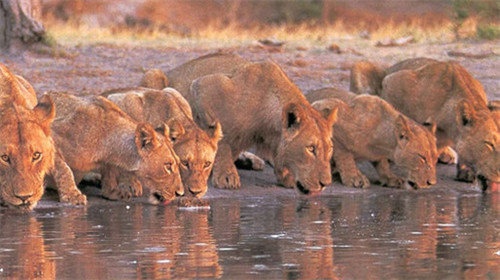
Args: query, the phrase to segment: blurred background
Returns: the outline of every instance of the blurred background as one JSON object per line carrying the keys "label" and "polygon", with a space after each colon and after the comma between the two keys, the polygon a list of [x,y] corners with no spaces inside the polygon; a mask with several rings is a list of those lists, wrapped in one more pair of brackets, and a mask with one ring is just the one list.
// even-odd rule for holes
{"label": "blurred background", "polygon": [[160,39],[169,36],[192,38],[210,38],[232,41],[237,40],[241,41],[258,37],[288,38],[292,37],[317,39],[322,36],[359,37],[366,39],[379,39],[389,37],[413,36],[416,41],[448,41],[474,38],[490,40],[500,38],[500,0],[413,0],[409,1],[391,0],[368,1],[364,0],[226,0],[191,0],[187,1],[169,0],[42,0],[43,14],[43,22],[51,35],[57,38],[66,38],[71,40],[72,36],[87,37],[86,40],[109,37],[139,35]]}

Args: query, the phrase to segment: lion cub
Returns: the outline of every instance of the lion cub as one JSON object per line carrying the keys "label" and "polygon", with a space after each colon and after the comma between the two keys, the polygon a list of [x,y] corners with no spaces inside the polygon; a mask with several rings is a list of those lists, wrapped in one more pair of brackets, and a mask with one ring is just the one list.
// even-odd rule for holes
{"label": "lion cub", "polygon": [[110,101],[103,97],[81,98],[62,93],[48,93],[55,103],[56,109],[56,118],[52,124],[53,138],[61,154],[61,159],[72,169],[74,176],[74,180],[77,184],[87,172],[98,170],[102,176],[102,190],[103,196],[112,199],[124,198],[129,190],[122,190],[117,187],[118,174],[127,173],[138,179],[138,183],[152,192],[149,198],[151,203],[167,203],[174,199],[176,192],[182,194],[183,190],[179,172],[178,159],[173,150],[172,144],[168,136],[169,130],[168,126],[163,126],[155,130],[152,126],[146,123],[137,123]]}
{"label": "lion cub", "polygon": [[302,93],[288,78],[281,68],[275,62],[267,61],[252,63],[236,55],[220,54],[211,54],[188,62],[167,72],[168,82],[184,96],[191,106],[196,122],[203,128],[213,127],[219,120],[225,137],[219,143],[212,173],[212,182],[215,187],[235,189],[240,187],[240,179],[234,163],[240,153],[254,146],[257,153],[272,164],[279,182],[286,187],[296,187],[299,192],[306,194],[318,193],[331,182],[330,159],[333,153],[331,137],[332,133],[332,126],[335,121],[335,111],[326,119],[310,106]]}
{"label": "lion cub", "polygon": [[[325,88],[308,93],[306,97],[318,111],[328,114],[331,110],[338,109],[338,119],[333,128],[334,147],[333,162],[338,172],[344,185],[356,187],[368,187],[370,183],[366,177],[356,167],[355,160],[367,160],[372,162],[375,166],[382,184],[391,187],[403,187],[404,183],[415,189],[426,188],[436,183],[436,170],[437,154],[435,138],[428,130],[398,112],[389,104],[380,98],[368,95],[359,95],[331,88]],[[404,175],[400,178],[393,174],[389,167],[389,160],[399,167]]]}
{"label": "lion cub", "polygon": [[[485,92],[480,82],[473,78],[467,70],[456,62],[442,62],[426,58],[417,58],[403,61],[381,72],[379,68],[368,62],[361,62],[354,65],[351,71],[351,90],[361,94],[367,91],[378,95],[390,103],[398,110],[419,123],[433,127],[437,138],[438,149],[440,153],[450,145],[457,152],[459,159],[457,179],[471,181],[476,177],[480,180],[483,190],[487,190],[489,186],[500,183],[500,132],[494,114],[489,110]],[[382,77],[375,81],[371,80],[373,76]],[[375,89],[367,90],[375,85]],[[470,168],[462,168],[464,165]]]}
{"label": "lion cub", "polygon": [[118,89],[106,92],[107,98],[113,102],[136,121],[151,123],[155,128],[166,122],[170,128],[170,138],[173,144],[174,151],[180,159],[180,172],[184,188],[189,191],[189,194],[195,197],[201,197],[207,192],[207,181],[211,172],[217,149],[217,143],[222,137],[222,132],[220,124],[216,123],[213,128],[210,128],[206,131],[200,129],[193,120],[190,106],[180,93],[171,88],[166,88],[162,90],[157,90],[139,87],[139,88]]}
{"label": "lion cub", "polygon": [[[50,126],[54,117],[54,106],[49,97],[42,98],[37,106],[36,94],[29,83],[20,76],[14,76],[4,65],[0,64],[0,123],[1,127],[0,138],[0,202],[6,206],[23,210],[30,210],[34,208],[44,193],[44,178],[48,175],[58,175],[58,163],[55,159],[56,150],[52,139]],[[86,197],[78,190],[74,184],[67,184],[58,180],[57,186],[61,202],[67,202],[75,204],[86,204]]]}

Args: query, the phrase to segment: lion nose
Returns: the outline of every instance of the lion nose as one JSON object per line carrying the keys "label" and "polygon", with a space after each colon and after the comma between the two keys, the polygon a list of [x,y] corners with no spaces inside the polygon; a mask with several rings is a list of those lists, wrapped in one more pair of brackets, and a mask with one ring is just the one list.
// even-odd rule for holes
{"label": "lion nose", "polygon": [[193,196],[197,197],[202,191],[201,190],[197,191],[192,191],[194,190],[189,189],[190,193],[194,195]]}
{"label": "lion nose", "polygon": [[325,188],[324,187],[331,184],[331,179],[326,179],[328,180],[320,180],[319,182],[319,186],[320,184],[321,188]]}
{"label": "lion nose", "polygon": [[28,194],[30,195],[15,195],[16,197],[17,198],[24,202],[27,201],[31,196],[32,198],[32,194]]}
{"label": "lion nose", "polygon": [[429,179],[427,182],[428,185],[432,185],[436,184],[436,179]]}
{"label": "lion nose", "polygon": [[184,191],[181,187],[181,189],[179,189],[175,191],[175,195],[179,197],[184,195]]}

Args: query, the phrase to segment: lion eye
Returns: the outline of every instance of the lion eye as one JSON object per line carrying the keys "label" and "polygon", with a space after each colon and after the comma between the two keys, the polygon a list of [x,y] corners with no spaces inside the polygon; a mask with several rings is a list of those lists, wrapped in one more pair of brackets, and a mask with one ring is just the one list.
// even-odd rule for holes
{"label": "lion eye", "polygon": [[493,143],[486,141],[485,140],[485,144],[488,148],[489,149],[492,151],[496,150],[495,149],[494,145],[493,144]]}
{"label": "lion eye", "polygon": [[312,145],[308,146],[307,147],[307,151],[313,154],[314,155],[316,155],[316,146]]}
{"label": "lion eye", "polygon": [[182,166],[187,167],[185,168],[189,167],[189,162],[187,161],[181,161]]}
{"label": "lion eye", "polygon": [[212,163],[210,161],[206,161],[204,165],[204,168],[206,168],[210,167]]}
{"label": "lion eye", "polygon": [[1,158],[4,162],[9,163],[10,163],[10,159],[8,155],[5,154],[1,156]]}
{"label": "lion eye", "polygon": [[165,163],[164,165],[164,169],[167,174],[171,174],[172,172],[172,163]]}
{"label": "lion eye", "polygon": [[40,152],[37,152],[33,153],[32,159],[33,163],[35,161],[39,161],[37,160],[41,159],[42,154]]}
{"label": "lion eye", "polygon": [[423,163],[426,163],[427,162],[426,158],[422,155],[419,155],[420,159]]}

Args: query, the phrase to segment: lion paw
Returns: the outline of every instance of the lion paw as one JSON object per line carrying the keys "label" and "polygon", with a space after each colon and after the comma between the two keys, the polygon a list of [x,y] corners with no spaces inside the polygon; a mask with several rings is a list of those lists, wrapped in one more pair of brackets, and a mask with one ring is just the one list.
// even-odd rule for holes
{"label": "lion paw", "polygon": [[358,171],[352,174],[341,176],[342,178],[342,183],[347,186],[358,188],[367,188],[371,185],[367,177],[359,171]]}
{"label": "lion paw", "polygon": [[239,176],[236,172],[226,171],[221,174],[218,174],[214,172],[212,180],[213,185],[217,188],[230,189],[239,189],[241,185]]}
{"label": "lion paw", "polygon": [[112,200],[118,200],[129,201],[132,197],[132,192],[128,189],[121,187],[116,187],[118,188],[107,191],[103,191],[102,196],[107,199]]}
{"label": "lion paw", "polygon": [[143,191],[141,183],[135,178],[131,178],[131,181],[129,182],[124,183],[120,183],[118,187],[122,192],[125,192],[129,194],[130,196],[134,197],[138,197],[142,196]]}
{"label": "lion paw", "polygon": [[253,154],[249,152],[242,152],[239,156],[237,160],[235,162],[236,167],[239,169],[251,170],[260,171],[264,169],[265,167],[265,161],[254,154]]}
{"label": "lion paw", "polygon": [[448,147],[439,155],[438,162],[444,164],[450,164],[450,165],[455,163],[457,159],[455,152]]}
{"label": "lion paw", "polygon": [[69,203],[75,205],[85,205],[87,204],[87,200],[86,196],[79,191],[74,191],[76,192],[66,193],[61,193],[60,196],[60,202],[65,203]]}
{"label": "lion paw", "polygon": [[393,188],[401,188],[404,184],[404,180],[400,178],[394,176],[394,177],[385,178],[381,178],[381,184],[386,187]]}
{"label": "lion paw", "polygon": [[456,177],[458,181],[468,182],[471,183],[475,181],[475,176],[476,178],[475,172],[469,167],[463,164],[459,164],[458,166],[457,164],[457,177]]}

